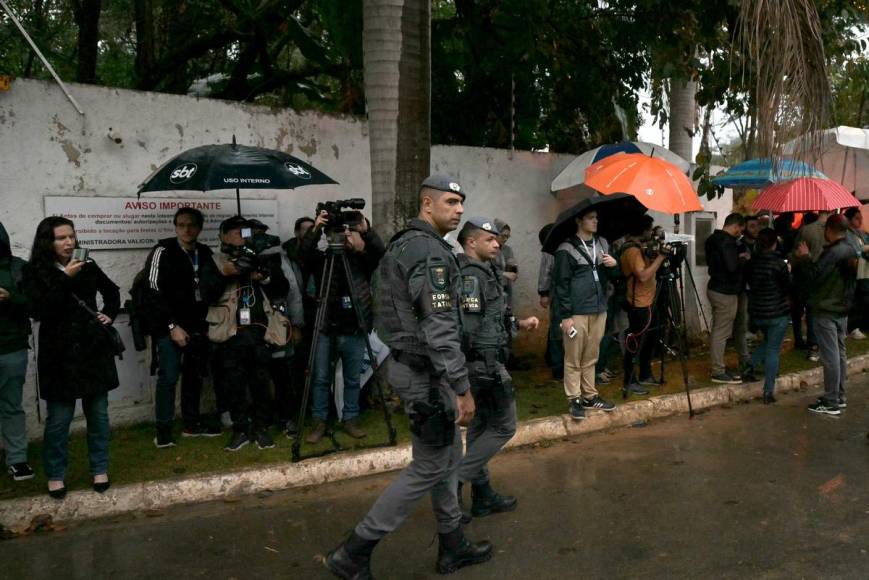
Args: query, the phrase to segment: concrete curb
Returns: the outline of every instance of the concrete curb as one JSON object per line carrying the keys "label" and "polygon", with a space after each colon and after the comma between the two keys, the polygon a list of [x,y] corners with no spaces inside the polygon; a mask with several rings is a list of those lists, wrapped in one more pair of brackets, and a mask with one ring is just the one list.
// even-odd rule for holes
{"label": "concrete curb", "polygon": [[[13,531],[25,530],[35,517],[50,516],[55,523],[106,517],[137,511],[162,509],[173,505],[209,501],[273,490],[313,485],[401,469],[411,461],[410,444],[397,447],[346,453],[308,460],[300,463],[284,463],[262,468],[193,477],[188,479],[147,482],[113,488],[101,495],[88,491],[70,492],[62,502],[44,495],[0,502],[0,527]],[[581,434],[628,426],[689,411],[685,393],[676,393],[619,405],[614,412],[591,413],[584,421],[574,421],[567,415],[522,421],[508,447],[517,447]],[[762,382],[741,385],[728,385],[692,390],[691,400],[695,411],[757,398],[761,396]],[[775,386],[778,394],[819,386],[822,382],[822,368],[815,368],[779,377]],[[869,354],[849,359],[848,366],[849,377],[869,370]]]}

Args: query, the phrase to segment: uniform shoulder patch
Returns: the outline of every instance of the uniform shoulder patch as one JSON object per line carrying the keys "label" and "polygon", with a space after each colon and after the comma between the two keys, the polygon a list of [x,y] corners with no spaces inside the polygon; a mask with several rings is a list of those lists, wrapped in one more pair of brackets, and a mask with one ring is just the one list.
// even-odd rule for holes
{"label": "uniform shoulder patch", "polygon": [[431,285],[434,289],[444,291],[448,289],[449,283],[448,266],[443,260],[436,258],[430,258],[428,267]]}
{"label": "uniform shoulder patch", "polygon": [[482,310],[480,286],[479,279],[472,275],[463,275],[462,296],[462,307],[465,312],[470,313],[478,313]]}

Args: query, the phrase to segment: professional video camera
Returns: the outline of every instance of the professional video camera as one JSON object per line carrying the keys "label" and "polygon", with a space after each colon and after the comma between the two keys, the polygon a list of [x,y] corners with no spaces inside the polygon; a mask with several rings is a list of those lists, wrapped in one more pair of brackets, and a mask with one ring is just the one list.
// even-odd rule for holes
{"label": "professional video camera", "polygon": [[365,200],[361,198],[351,198],[346,200],[328,201],[319,203],[316,208],[316,215],[319,215],[322,211],[326,211],[329,221],[326,227],[326,231],[327,235],[334,233],[343,233],[346,225],[352,228],[358,224],[358,215],[357,211],[343,211],[345,207],[354,210],[362,210],[365,206]]}
{"label": "professional video camera", "polygon": [[246,227],[240,229],[245,245],[239,246],[223,243],[220,251],[227,254],[242,274],[253,272],[259,272],[267,276],[269,272],[268,268],[262,263],[260,256],[263,252],[280,244],[280,239],[276,236],[270,235],[263,232],[253,233],[252,228]]}
{"label": "professional video camera", "polygon": [[670,270],[678,269],[687,257],[688,246],[684,241],[676,240],[666,241],[666,232],[660,227],[656,227],[653,231],[651,238],[647,241],[643,247],[644,254],[649,258],[653,258],[663,254],[666,258],[663,267],[657,271],[659,276],[666,275]]}

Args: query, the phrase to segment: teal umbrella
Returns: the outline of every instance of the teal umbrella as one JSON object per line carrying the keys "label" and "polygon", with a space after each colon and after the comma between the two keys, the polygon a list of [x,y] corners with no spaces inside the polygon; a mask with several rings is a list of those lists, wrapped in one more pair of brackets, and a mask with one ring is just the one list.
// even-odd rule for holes
{"label": "teal umbrella", "polygon": [[719,186],[729,188],[761,188],[785,180],[809,177],[828,179],[825,175],[807,163],[790,159],[782,160],[775,164],[769,159],[752,159],[740,163],[729,168],[722,174],[712,178],[712,182]]}

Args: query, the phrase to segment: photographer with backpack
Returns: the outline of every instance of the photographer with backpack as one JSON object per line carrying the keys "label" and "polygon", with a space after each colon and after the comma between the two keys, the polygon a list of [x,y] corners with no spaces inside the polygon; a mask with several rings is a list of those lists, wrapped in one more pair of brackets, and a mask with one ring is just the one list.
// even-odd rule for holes
{"label": "photographer with backpack", "polygon": [[144,328],[156,344],[157,374],[155,414],[156,428],[155,447],[167,448],[175,445],[172,430],[175,413],[176,384],[181,376],[181,408],[184,425],[182,433],[184,437],[213,437],[221,434],[220,427],[203,422],[200,412],[200,398],[203,375],[206,371],[209,352],[206,317],[209,306],[203,299],[199,284],[202,269],[213,265],[212,250],[197,241],[204,223],[204,216],[199,210],[188,207],[178,209],[173,219],[177,236],[161,240],[152,251],[146,264],[147,288],[146,311],[138,313]]}

